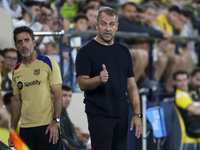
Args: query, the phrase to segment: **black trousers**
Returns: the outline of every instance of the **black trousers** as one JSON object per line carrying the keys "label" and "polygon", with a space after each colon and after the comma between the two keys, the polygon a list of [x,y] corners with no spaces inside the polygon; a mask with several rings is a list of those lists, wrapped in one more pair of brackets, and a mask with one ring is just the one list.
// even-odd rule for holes
{"label": "black trousers", "polygon": [[127,139],[128,121],[128,114],[123,117],[119,118],[111,118],[94,114],[87,114],[88,118],[89,129],[91,138],[92,150],[126,150],[127,143]]}
{"label": "black trousers", "polygon": [[48,132],[47,136],[45,133],[45,132],[48,126],[49,125],[45,125],[45,126],[34,127],[30,128],[20,128],[20,136],[22,139],[27,145],[31,150],[59,150],[60,146],[60,134],[59,136],[59,140],[56,144],[50,143],[49,142],[49,137],[50,133]]}

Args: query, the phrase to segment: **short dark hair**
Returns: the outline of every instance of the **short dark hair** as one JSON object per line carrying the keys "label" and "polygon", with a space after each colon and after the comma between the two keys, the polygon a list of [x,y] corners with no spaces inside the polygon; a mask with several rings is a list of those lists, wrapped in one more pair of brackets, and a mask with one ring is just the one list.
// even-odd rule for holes
{"label": "short dark hair", "polygon": [[173,80],[176,80],[176,76],[182,74],[186,74],[188,79],[189,75],[188,74],[186,71],[182,70],[180,70],[176,71],[173,75]]}
{"label": "short dark hair", "polygon": [[168,9],[169,12],[174,11],[178,13],[179,15],[181,12],[181,11],[179,7],[175,5],[171,5]]}
{"label": "short dark hair", "polygon": [[159,9],[158,8],[153,2],[150,2],[142,4],[143,9],[144,7],[145,13],[148,8],[153,8],[155,10]]}
{"label": "short dark hair", "polygon": [[193,77],[197,74],[196,73],[200,72],[200,67],[195,67],[190,74],[191,77]]}
{"label": "short dark hair", "polygon": [[3,50],[0,49],[0,55],[3,57],[5,57]]}
{"label": "short dark hair", "polygon": [[142,6],[138,6],[136,9],[138,13],[144,13],[145,11],[145,10]]}
{"label": "short dark hair", "polygon": [[118,14],[117,13],[113,8],[109,7],[104,7],[102,8],[98,11],[98,13],[96,18],[97,24],[99,20],[99,16],[103,13],[105,13],[110,16],[116,16],[117,20],[118,23]]}
{"label": "short dark hair", "polygon": [[86,15],[82,13],[78,13],[77,16],[76,14],[73,20],[75,24],[79,19],[84,19],[88,21],[88,19]]}
{"label": "short dark hair", "polygon": [[53,11],[51,7],[51,4],[48,2],[42,2],[40,7],[44,7],[51,10],[51,13]]}
{"label": "short dark hair", "polygon": [[84,8],[80,11],[85,14],[86,14],[88,10],[92,9],[93,10],[98,10],[93,6],[87,6],[83,7]]}
{"label": "short dark hair", "polygon": [[62,84],[62,90],[68,91],[72,91],[72,90],[68,85],[64,84]]}
{"label": "short dark hair", "polygon": [[105,2],[101,1],[100,2],[100,6],[107,6],[107,4]]}
{"label": "short dark hair", "polygon": [[121,7],[123,11],[126,6],[127,5],[131,5],[137,8],[137,5],[135,3],[131,2],[128,2],[124,3]]}
{"label": "short dark hair", "polygon": [[86,0],[85,3],[85,5],[87,5],[92,1],[98,2],[101,3],[97,0]]}
{"label": "short dark hair", "polygon": [[187,18],[189,18],[191,14],[190,11],[184,10],[183,11],[182,9],[181,14]]}
{"label": "short dark hair", "polygon": [[28,32],[30,35],[33,41],[33,39],[35,39],[34,35],[33,30],[26,26],[21,26],[16,28],[15,28],[13,32],[13,37],[15,44],[16,42],[16,35],[21,33],[24,32]]}
{"label": "short dark hair", "polygon": [[17,50],[13,48],[5,48],[4,50],[3,48],[4,57],[6,53],[9,52],[15,52],[17,55]]}
{"label": "short dark hair", "polygon": [[3,96],[4,105],[5,104],[6,105],[10,105],[11,103],[11,97],[13,97],[13,92],[11,91],[7,93]]}
{"label": "short dark hair", "polygon": [[[40,7],[41,6],[41,2],[35,1],[29,0],[31,1],[26,1],[25,0],[24,5],[30,9],[32,8],[32,6],[36,5]],[[22,14],[24,15],[26,11],[23,7],[22,10]]]}

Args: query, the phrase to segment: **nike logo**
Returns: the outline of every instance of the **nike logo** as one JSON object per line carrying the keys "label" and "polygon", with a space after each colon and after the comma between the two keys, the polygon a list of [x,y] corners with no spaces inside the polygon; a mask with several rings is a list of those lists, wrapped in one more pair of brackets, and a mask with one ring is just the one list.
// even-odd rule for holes
{"label": "nike logo", "polygon": [[16,78],[18,78],[22,75],[18,75],[20,76],[16,76]]}

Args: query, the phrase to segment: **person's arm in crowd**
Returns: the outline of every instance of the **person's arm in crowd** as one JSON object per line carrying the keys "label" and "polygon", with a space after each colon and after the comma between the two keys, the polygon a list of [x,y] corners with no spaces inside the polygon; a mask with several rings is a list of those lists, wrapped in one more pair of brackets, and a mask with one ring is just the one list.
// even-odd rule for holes
{"label": "person's arm in crowd", "polygon": [[[62,107],[62,95],[61,93],[62,89],[62,85],[60,84],[56,84],[58,85],[53,85],[52,84],[51,89],[53,93],[54,101],[54,113],[53,118],[60,118],[60,115]],[[49,141],[50,143],[52,140],[53,144],[57,143],[57,140],[59,140],[59,135],[58,124],[56,122],[52,121],[52,123],[48,126],[46,130],[46,135],[49,131],[50,132]],[[55,138],[53,137],[55,134]]]}
{"label": "person's arm in crowd", "polygon": [[100,85],[107,82],[109,77],[109,75],[106,69],[106,67],[103,63],[102,68],[102,72],[101,70],[100,75],[95,77],[91,78],[88,76],[78,76],[77,80],[81,90],[84,91],[93,90],[99,86]]}
{"label": "person's arm in crowd", "polygon": [[[129,102],[134,114],[138,114],[141,113],[140,110],[140,102],[139,97],[138,90],[134,77],[132,77],[127,79],[127,90],[128,98]],[[142,133],[142,123],[141,118],[140,118],[137,116],[133,116],[131,123],[130,130],[134,129],[133,128],[134,125],[135,127],[135,135],[138,139]]]}
{"label": "person's arm in crowd", "polygon": [[[17,127],[21,114],[21,110],[22,104],[21,95],[14,95],[12,99],[11,106],[11,128],[15,129],[14,130],[15,132]],[[10,136],[8,140],[9,146],[13,146],[13,144]]]}
{"label": "person's arm in crowd", "polygon": [[9,120],[9,116],[7,111],[3,106],[1,107],[0,108],[0,127],[5,128],[7,128],[8,130]]}
{"label": "person's arm in crowd", "polygon": [[[45,36],[39,36],[39,37],[36,41],[36,46],[38,47],[43,40]],[[49,27],[47,25],[43,25],[41,29],[41,31],[49,31]]]}
{"label": "person's arm in crowd", "polygon": [[187,110],[189,115],[198,116],[200,116],[200,107],[198,107],[196,106],[192,104],[190,105],[185,109]]}
{"label": "person's arm in crowd", "polygon": [[[3,9],[10,13],[11,15],[12,13],[12,16],[16,18],[21,17],[21,14],[16,13],[15,10],[12,10],[8,1],[9,0],[2,0]],[[14,4],[18,6],[16,7],[19,7],[18,4]]]}
{"label": "person's arm in crowd", "polygon": [[[62,30],[67,31],[69,30],[70,25],[70,21],[67,19],[64,18],[60,20],[60,23]],[[63,36],[63,42],[66,43],[68,42],[68,37],[67,36]]]}
{"label": "person's arm in crowd", "polygon": [[2,106],[4,105],[3,98],[1,91],[0,92],[0,127],[7,128],[8,128],[9,118],[9,116],[7,110]]}
{"label": "person's arm in crowd", "polygon": [[87,143],[90,136],[88,133],[86,133],[82,132],[80,128],[78,127],[73,127],[75,128],[76,136],[78,140],[83,142],[86,143]]}
{"label": "person's arm in crowd", "polygon": [[60,127],[61,133],[62,141],[66,142],[65,143],[78,148],[84,148],[84,149],[86,148],[86,144],[84,142],[80,142],[71,138],[68,132],[69,132],[70,128],[68,125],[65,124],[69,122],[65,122],[67,121],[61,117]]}
{"label": "person's arm in crowd", "polygon": [[159,31],[147,26],[143,26],[137,23],[132,22],[134,23],[132,23],[128,22],[125,18],[121,18],[120,20],[119,18],[119,24],[118,31],[130,32],[143,33],[148,33],[150,37],[151,36],[163,38],[164,37],[162,32]]}

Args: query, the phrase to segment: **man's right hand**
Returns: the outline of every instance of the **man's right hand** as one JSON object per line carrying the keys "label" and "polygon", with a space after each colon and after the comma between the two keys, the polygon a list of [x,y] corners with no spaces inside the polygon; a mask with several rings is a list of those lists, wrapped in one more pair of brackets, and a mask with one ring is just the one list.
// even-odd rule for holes
{"label": "man's right hand", "polygon": [[102,67],[103,69],[100,73],[100,80],[102,83],[106,83],[108,81],[109,77],[109,75],[106,69],[106,67],[103,63]]}

